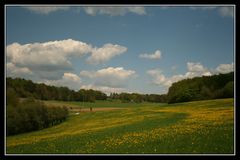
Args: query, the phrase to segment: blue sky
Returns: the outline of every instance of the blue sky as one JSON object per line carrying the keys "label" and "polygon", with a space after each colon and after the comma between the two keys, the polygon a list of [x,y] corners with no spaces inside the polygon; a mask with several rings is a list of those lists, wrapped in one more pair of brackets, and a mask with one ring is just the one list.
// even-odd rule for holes
{"label": "blue sky", "polygon": [[151,93],[163,94],[167,92],[172,83],[182,79],[205,75],[211,75],[233,71],[234,65],[234,16],[233,7],[229,6],[125,6],[118,7],[111,6],[6,6],[6,54],[7,76],[30,79],[36,82],[59,86],[66,86],[77,91],[81,88],[90,89],[97,89],[109,94],[111,92],[128,92]]}

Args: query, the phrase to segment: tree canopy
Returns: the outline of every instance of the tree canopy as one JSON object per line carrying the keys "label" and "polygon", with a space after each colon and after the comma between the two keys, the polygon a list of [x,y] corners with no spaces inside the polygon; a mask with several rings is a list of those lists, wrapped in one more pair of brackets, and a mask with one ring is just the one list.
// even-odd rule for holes
{"label": "tree canopy", "polygon": [[170,103],[185,102],[190,101],[211,99],[222,98],[230,98],[234,96],[234,74],[235,73],[231,72],[226,74],[221,74],[210,76],[197,77],[190,79],[186,79],[173,83],[169,89],[167,94],[161,94],[163,95],[155,94],[150,94],[128,93],[111,93],[109,97],[103,92],[90,89],[90,90],[81,89],[77,91],[71,90],[66,87],[49,86],[45,84],[41,83],[42,84],[33,83],[32,81],[19,78],[7,78],[7,90],[9,90],[10,97],[13,96],[11,92],[15,92],[17,96],[22,97],[31,97],[36,99],[47,100],[79,101],[93,102],[96,100],[117,99],[124,103],[125,102],[131,102],[140,103],[145,101],[149,102],[166,103]]}
{"label": "tree canopy", "polygon": [[14,90],[18,96],[23,98],[30,97],[37,99],[46,100],[52,100],[73,101],[86,101],[93,102],[96,100],[104,100],[108,99],[106,94],[101,92],[102,91],[96,91],[91,89],[89,90],[81,89],[78,91],[70,90],[70,89],[66,87],[62,87],[50,86],[42,83],[40,84],[34,83],[30,80],[26,80],[21,78],[16,78],[14,79],[8,76],[7,81],[7,90]]}
{"label": "tree canopy", "polygon": [[197,77],[190,79],[185,79],[172,84],[172,86],[170,87],[167,95],[168,99],[168,103],[185,102],[189,101],[202,100],[212,99],[225,98],[232,98],[234,95],[234,76],[233,72],[229,72],[231,73],[209,76]]}

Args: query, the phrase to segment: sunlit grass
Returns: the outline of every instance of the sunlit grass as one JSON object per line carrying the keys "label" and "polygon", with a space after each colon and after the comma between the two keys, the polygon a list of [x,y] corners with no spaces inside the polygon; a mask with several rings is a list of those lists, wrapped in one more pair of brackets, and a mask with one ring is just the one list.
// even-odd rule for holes
{"label": "sunlit grass", "polygon": [[[92,105],[100,107],[124,107],[128,109],[119,110],[92,112],[83,112],[78,115],[72,115],[63,123],[56,126],[39,131],[7,137],[7,153],[75,153],[79,154],[86,153],[144,153],[158,154],[165,153],[233,153],[233,126],[234,122],[233,107],[233,99],[224,99],[220,100],[201,101],[175,104],[167,105],[169,104],[145,103],[140,104],[100,101],[96,103],[86,103],[85,106]],[[73,103],[51,101],[45,103],[58,105],[62,104],[67,105],[73,105]],[[75,107],[79,107],[83,103],[74,102]]]}

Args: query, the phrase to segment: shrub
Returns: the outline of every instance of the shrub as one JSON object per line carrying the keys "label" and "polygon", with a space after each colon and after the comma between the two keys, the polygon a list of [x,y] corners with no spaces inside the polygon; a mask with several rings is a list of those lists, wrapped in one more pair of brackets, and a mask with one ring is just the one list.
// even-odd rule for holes
{"label": "shrub", "polygon": [[39,130],[53,125],[58,124],[65,120],[68,115],[68,109],[65,107],[49,107],[45,106],[42,102],[37,101],[33,99],[27,99],[16,105],[17,106],[12,105],[16,103],[8,103],[7,108],[7,135],[11,135],[16,134],[32,131]]}

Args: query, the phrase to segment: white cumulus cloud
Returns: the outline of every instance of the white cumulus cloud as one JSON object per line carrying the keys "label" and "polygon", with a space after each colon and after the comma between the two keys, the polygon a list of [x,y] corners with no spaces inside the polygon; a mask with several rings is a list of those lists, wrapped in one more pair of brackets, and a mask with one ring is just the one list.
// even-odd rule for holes
{"label": "white cumulus cloud", "polygon": [[199,9],[204,10],[210,10],[218,8],[215,6],[192,6],[188,8],[191,8],[189,9],[195,10]]}
{"label": "white cumulus cloud", "polygon": [[185,74],[181,74],[170,76],[172,77],[167,77],[163,74],[161,70],[157,69],[148,70],[147,73],[147,74],[151,76],[152,80],[152,83],[158,85],[162,85],[166,87],[170,87],[172,84],[173,83],[181,80],[184,79],[196,77],[206,76],[210,76],[215,74],[224,73],[228,73],[234,71],[234,64],[221,64],[216,67],[216,69],[214,69],[211,71],[200,63],[199,62],[195,63],[191,62],[188,62],[187,65],[187,70],[188,70]]}
{"label": "white cumulus cloud", "polygon": [[91,89],[101,91],[107,94],[108,95],[110,95],[110,93],[116,93],[127,92],[127,89],[125,88],[109,87],[107,86],[99,86],[90,84],[88,85],[83,85],[82,84],[81,89]]}
{"label": "white cumulus cloud", "polygon": [[195,63],[189,62],[188,61],[187,66],[188,71],[185,75],[185,77],[190,78],[198,76],[210,76],[211,74],[208,69],[203,66],[203,65],[199,63]]}
{"label": "white cumulus cloud", "polygon": [[7,76],[16,77],[25,77],[25,78],[33,75],[33,73],[29,68],[25,67],[17,67],[12,63],[10,62],[6,64],[7,68],[6,71],[7,69]]}
{"label": "white cumulus cloud", "polygon": [[[102,48],[93,47],[89,44],[83,42],[70,39],[65,40],[51,41],[48,42],[23,44],[15,43],[10,44],[6,48],[6,56],[7,60],[6,69],[8,77],[19,77],[32,80],[39,83],[45,83],[49,85],[61,86],[65,86],[71,89],[75,90],[79,90],[82,85],[81,82],[81,78],[77,75],[71,72],[73,68],[71,60],[74,58],[81,58],[85,55],[89,55],[88,59],[90,63],[96,64],[108,61],[115,56],[121,54],[127,50],[127,48],[119,45],[114,45],[109,43],[104,45]],[[110,91],[114,88],[114,91],[120,91],[119,86],[123,86],[127,79],[134,75],[135,71],[125,70],[121,67],[117,68],[110,68],[103,69],[93,73],[94,76],[89,76],[90,71],[85,71],[85,77],[89,77],[94,79],[94,85],[102,86],[101,90]],[[81,74],[84,75],[84,70]]]}
{"label": "white cumulus cloud", "polygon": [[80,89],[81,85],[81,80],[79,76],[73,73],[66,72],[66,74],[65,72],[61,79],[55,80],[45,80],[43,81],[45,84],[57,86],[64,86],[76,91]]}
{"label": "white cumulus cloud", "polygon": [[42,79],[55,80],[60,79],[64,74],[66,72],[73,70],[73,68],[71,60],[74,58],[81,58],[85,55],[89,55],[87,62],[93,64],[97,64],[102,63],[108,61],[115,56],[119,55],[126,51],[127,48],[116,44],[114,45],[109,43],[100,48],[94,47],[90,44],[85,43],[80,41],[69,39],[61,40],[51,41],[40,43],[35,43],[23,44],[15,43],[9,44],[6,48],[7,64],[7,76],[17,77],[16,76],[27,78],[26,77],[38,80]]}
{"label": "white cumulus cloud", "polygon": [[217,72],[220,73],[226,73],[234,71],[234,64],[233,63],[231,64],[220,64],[216,69]]}
{"label": "white cumulus cloud", "polygon": [[23,67],[27,67],[34,70],[67,70],[71,69],[71,64],[70,60],[69,60],[71,56],[81,56],[91,52],[92,48],[90,47],[92,46],[85,43],[78,41],[77,41],[70,39],[66,39],[68,40],[54,41],[47,42],[41,43],[34,43],[26,44],[22,45],[18,43],[14,43],[7,46],[7,60],[16,65],[17,66]]}
{"label": "white cumulus cloud", "polygon": [[128,13],[132,13],[140,15],[145,15],[146,13],[145,8],[143,7],[136,6],[130,7],[114,6],[115,7],[111,6],[108,6],[104,7],[84,7],[84,11],[88,14],[93,16],[99,14],[104,14],[112,16],[126,15],[124,14]]}
{"label": "white cumulus cloud", "polygon": [[145,54],[140,54],[139,56],[140,58],[153,59],[160,59],[161,57],[161,51],[160,50],[156,50],[158,51],[154,51],[156,52],[152,54],[143,53]]}
{"label": "white cumulus cloud", "polygon": [[119,55],[127,51],[127,48],[123,46],[117,45],[115,43],[115,45],[108,43],[109,44],[105,44],[103,47],[99,48],[96,48],[92,49],[92,53],[90,57],[87,60],[88,63],[91,64],[96,64],[103,63],[118,55]]}
{"label": "white cumulus cloud", "polygon": [[234,7],[232,6],[193,6],[188,8],[191,8],[189,9],[195,10],[200,9],[204,11],[205,9],[205,11],[210,10],[217,10],[217,12],[218,12],[220,16],[225,17],[233,17],[234,15]]}
{"label": "white cumulus cloud", "polygon": [[[122,16],[128,13],[131,13],[139,15],[145,15],[147,14],[145,8],[141,6],[126,6],[128,7],[122,6],[95,6],[77,7],[76,6],[71,8],[77,11],[84,9],[82,10],[89,15],[94,16],[99,14],[102,15],[118,16]],[[70,9],[70,6],[56,6],[50,5],[52,6],[46,5],[38,5],[34,6],[27,6],[23,7],[35,13],[40,14],[47,15],[47,14],[61,10],[62,11],[66,11]]]}
{"label": "white cumulus cloud", "polygon": [[166,77],[160,69],[155,69],[149,70],[148,69],[147,74],[151,76],[152,80],[152,83],[156,85],[162,85],[166,87],[170,87],[172,84],[173,83],[181,80],[184,79],[196,77],[206,76],[210,76],[214,74],[225,73],[227,73],[233,71],[233,63],[231,64],[221,64],[217,67],[211,71],[211,70],[205,67],[200,63],[199,62],[195,63],[191,62],[188,62],[187,65],[187,72],[184,74],[182,74],[174,75],[170,77]]}
{"label": "white cumulus cloud", "polygon": [[52,12],[54,12],[60,10],[67,10],[71,7],[63,6],[30,6],[26,7],[23,8],[25,8],[36,13],[41,14],[48,14]]}
{"label": "white cumulus cloud", "polygon": [[122,67],[118,67],[114,68],[113,67],[109,67],[96,71],[82,71],[80,72],[80,76],[86,77],[90,78],[94,80],[94,84],[97,85],[111,87],[120,87],[124,86],[129,79],[135,75],[135,71],[131,70],[126,70]]}
{"label": "white cumulus cloud", "polygon": [[227,17],[233,17],[234,15],[234,8],[232,7],[219,7],[219,12],[222,16]]}
{"label": "white cumulus cloud", "polygon": [[81,81],[80,77],[75,74],[71,73],[64,73],[63,78],[63,79],[72,81],[77,82],[81,82]]}
{"label": "white cumulus cloud", "polygon": [[148,74],[153,77],[153,83],[158,85],[163,84],[165,84],[166,80],[166,77],[163,75],[161,70],[157,69],[151,69],[153,70],[148,70],[147,73]]}

